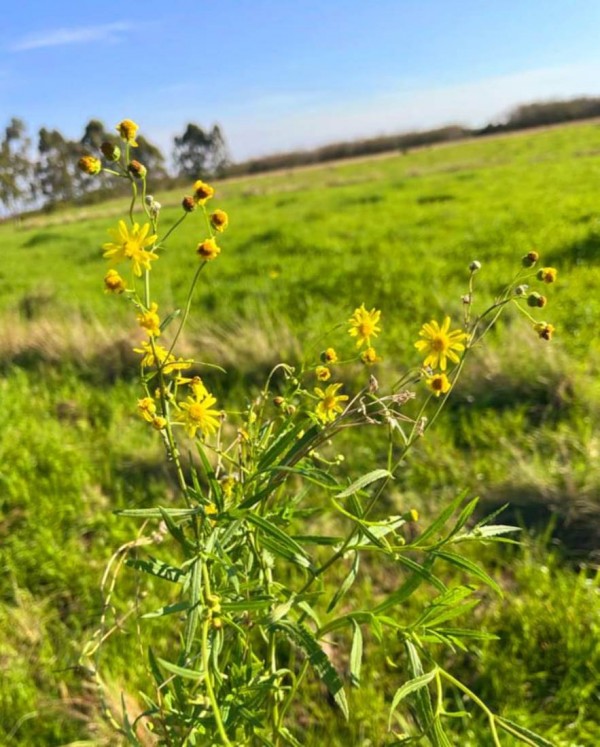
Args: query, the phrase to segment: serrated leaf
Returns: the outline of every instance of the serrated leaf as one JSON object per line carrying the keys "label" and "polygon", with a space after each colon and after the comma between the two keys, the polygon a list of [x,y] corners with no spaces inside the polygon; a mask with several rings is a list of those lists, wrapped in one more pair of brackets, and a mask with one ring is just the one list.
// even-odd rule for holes
{"label": "serrated leaf", "polygon": [[275,630],[280,630],[298,647],[305,653],[311,665],[327,688],[348,721],[349,715],[349,710],[342,682],[336,670],[326,654],[312,633],[304,625],[288,621],[281,621],[272,626]]}
{"label": "serrated leaf", "polygon": [[534,747],[556,747],[553,743],[547,740],[543,737],[532,731],[515,723],[504,717],[496,717],[496,722],[501,728],[515,736],[521,741]]}
{"label": "serrated leaf", "polygon": [[435,677],[437,670],[435,669],[430,672],[416,677],[412,679],[399,688],[394,695],[390,708],[390,712],[388,722],[388,730],[391,730],[391,723],[394,712],[401,701],[410,694],[417,691],[422,688],[426,687],[428,683],[432,681]]}
{"label": "serrated leaf", "polygon": [[461,556],[449,551],[435,550],[435,556],[445,560],[455,566],[478,578],[497,592],[499,596],[503,596],[502,590],[496,581],[495,581],[477,565],[473,562]]}
{"label": "serrated leaf", "polygon": [[125,564],[128,566],[170,582],[179,583],[183,581],[187,575],[185,571],[170,565],[150,556],[148,560],[143,559],[131,558],[126,559]]}
{"label": "serrated leaf", "polygon": [[378,469],[370,472],[355,481],[344,490],[335,496],[338,499],[347,497],[356,493],[376,481],[386,478],[393,478],[392,473],[384,469]]}
{"label": "serrated leaf", "polygon": [[358,574],[360,563],[360,556],[358,552],[356,552],[350,570],[339,587],[336,591],[327,608],[327,613],[331,612],[352,586]]}
{"label": "serrated leaf", "polygon": [[522,528],[506,525],[487,525],[485,526],[479,526],[468,532],[453,539],[454,542],[469,540],[482,540],[510,533],[520,532]]}
{"label": "serrated leaf", "polygon": [[359,687],[360,683],[360,677],[363,653],[363,638],[360,626],[354,621],[352,621],[353,629],[353,634],[350,658],[350,668],[351,682],[355,687]]}
{"label": "serrated leaf", "polygon": [[169,615],[189,609],[190,605],[189,601],[184,601],[164,606],[159,609],[141,615],[141,619],[150,619]]}

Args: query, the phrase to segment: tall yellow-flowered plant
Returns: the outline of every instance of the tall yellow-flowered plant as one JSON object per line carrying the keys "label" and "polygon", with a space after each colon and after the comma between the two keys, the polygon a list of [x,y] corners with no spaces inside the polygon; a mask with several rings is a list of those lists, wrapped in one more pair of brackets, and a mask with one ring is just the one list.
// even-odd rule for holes
{"label": "tall yellow-flowered plant", "polygon": [[[225,210],[208,208],[216,189],[199,177],[181,203],[179,218],[166,232],[161,229],[161,204],[146,192],[147,168],[132,156],[139,126],[126,118],[115,127],[121,143],[103,142],[99,155],[86,154],[78,164],[91,178],[106,173],[128,180],[133,194],[128,213],[112,230],[102,252],[108,263],[103,289],[132,305],[132,322],[142,337],[134,350],[139,355],[140,395],[131,408],[162,439],[177,491],[153,508],[132,507],[117,513],[143,522],[138,537],[118,550],[105,573],[106,602],[100,627],[82,655],[104,695],[102,651],[107,640],[122,630],[122,620],[135,614],[140,646],[148,660],[148,680],[138,684],[144,705],[138,714],[105,702],[108,719],[129,744],[202,745],[300,745],[301,731],[293,721],[293,705],[313,678],[321,681],[345,717],[352,718],[346,695],[347,686],[360,687],[364,650],[378,642],[388,650],[401,644],[407,660],[388,714],[391,741],[407,736],[441,747],[454,743],[445,707],[449,689],[458,690],[483,709],[490,723],[490,743],[498,747],[500,730],[527,744],[546,744],[544,739],[495,714],[445,668],[430,642],[466,649],[472,631],[447,625],[482,580],[498,589],[482,568],[458,554],[463,543],[494,539],[512,529],[481,524],[466,528],[477,501],[465,502],[462,493],[421,531],[407,527],[420,519],[410,505],[391,517],[379,508],[407,454],[441,413],[470,352],[509,304],[521,310],[541,340],[550,341],[555,327],[531,315],[548,301],[525,283],[534,279],[548,286],[557,280],[556,268],[533,269],[540,258],[532,251],[524,257],[517,277],[479,316],[473,316],[475,279],[481,263],[471,262],[462,325],[454,326],[449,315],[422,323],[414,349],[387,362],[396,382],[384,392],[375,374],[382,359],[374,346],[383,332],[382,311],[361,301],[349,317],[346,331],[331,333],[321,354],[313,352],[302,362],[278,364],[259,391],[248,391],[245,405],[226,414],[204,382],[202,365],[177,351],[203,269],[226,253],[219,243],[230,223]],[[170,246],[170,251],[194,254],[198,265],[182,307],[173,309],[154,297],[152,280],[167,240],[193,212],[200,218],[196,246]],[[352,463],[335,450],[346,430],[375,426],[388,435],[387,459],[365,475],[352,476]],[[118,616],[111,602],[123,563],[142,580],[148,576],[164,594],[164,604],[146,608],[145,593],[137,593],[123,619]],[[373,600],[355,593],[375,556],[395,570],[394,590]],[[442,561],[471,574],[470,586],[447,590],[431,569]],[[431,591],[420,614],[411,619],[403,603],[424,583]],[[349,648],[349,676],[340,671],[325,639]],[[302,522],[314,509],[336,517],[306,531]],[[145,618],[163,618],[161,639],[155,641],[145,627]],[[414,693],[413,710],[401,710],[408,693]]]}

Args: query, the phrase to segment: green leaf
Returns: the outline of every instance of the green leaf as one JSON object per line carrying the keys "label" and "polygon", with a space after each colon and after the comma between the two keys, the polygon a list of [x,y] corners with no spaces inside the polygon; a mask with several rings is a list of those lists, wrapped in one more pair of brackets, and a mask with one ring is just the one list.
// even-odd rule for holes
{"label": "green leaf", "polygon": [[171,566],[157,559],[150,556],[148,560],[132,558],[128,558],[125,562],[126,565],[141,571],[168,581],[177,583],[183,581],[188,573],[178,568]]}
{"label": "green leaf", "polygon": [[163,518],[164,513],[171,518],[184,518],[202,513],[202,509],[198,508],[186,509],[178,509],[157,507],[159,508],[137,509],[129,509],[115,510],[113,514],[121,516],[143,518]]}
{"label": "green leaf", "polygon": [[186,654],[189,655],[192,649],[200,615],[200,602],[202,560],[198,557],[194,562],[191,570],[190,581],[191,588],[190,601],[190,605],[184,633],[184,642]]}
{"label": "green leaf", "polygon": [[467,494],[466,490],[460,493],[442,512],[434,522],[413,542],[413,546],[418,546],[423,544],[432,537],[433,537],[442,529],[453,514],[464,500]]}
{"label": "green leaf", "polygon": [[388,722],[388,730],[391,730],[391,723],[394,712],[401,701],[410,694],[424,687],[435,678],[437,670],[433,669],[431,672],[415,677],[406,683],[397,690],[392,700]]}
{"label": "green leaf", "polygon": [[311,665],[327,688],[348,721],[349,715],[348,706],[342,682],[336,670],[312,633],[303,625],[289,621],[280,621],[272,626],[274,629],[281,630],[288,638],[292,642],[305,653]]}
{"label": "green leaf", "polygon": [[408,578],[396,591],[391,593],[388,598],[375,607],[373,611],[377,614],[383,612],[396,605],[400,604],[410,597],[423,582],[426,578],[426,574],[430,573],[430,570],[434,562],[434,558],[430,556],[424,561],[426,562],[411,574]]}
{"label": "green leaf", "polygon": [[328,613],[332,611],[347,592],[351,588],[358,574],[360,562],[360,555],[356,551],[351,568],[332,598],[327,608]]}
{"label": "green leaf", "polygon": [[488,526],[479,526],[468,532],[458,536],[453,539],[453,542],[458,542],[470,540],[483,540],[510,533],[520,532],[522,528],[506,525],[490,525]]}
{"label": "green leaf", "polygon": [[[261,530],[263,541],[270,549],[304,568],[311,568],[311,563],[310,558],[302,546],[296,542],[293,538],[269,520],[254,513],[248,513],[242,516],[249,522]],[[241,514],[234,513],[233,515],[242,517]]]}
{"label": "green leaf", "polygon": [[495,591],[502,597],[503,593],[499,585],[482,569],[473,562],[461,556],[449,551],[435,550],[435,556],[444,560],[478,578]]}
{"label": "green leaf", "polygon": [[157,656],[157,662],[165,669],[171,673],[184,678],[197,680],[201,679],[205,676],[204,672],[183,667],[176,665]]}
{"label": "green leaf", "polygon": [[506,731],[519,739],[526,744],[532,745],[534,747],[555,747],[555,745],[541,736],[532,731],[513,722],[506,718],[497,716],[496,721],[497,725]]}
{"label": "green leaf", "polygon": [[[428,689],[422,687],[415,691],[415,695],[416,709],[419,723],[423,731],[429,738],[432,743],[433,747],[452,747],[444,731],[439,715],[434,712],[430,694]],[[424,673],[417,649],[411,641],[407,640],[405,643],[409,661],[409,668],[414,678],[422,677]]]}
{"label": "green leaf", "polygon": [[160,617],[169,615],[189,609],[190,605],[189,601],[184,601],[173,604],[164,606],[154,611],[141,615],[141,619],[147,619]]}
{"label": "green leaf", "polygon": [[286,450],[293,442],[303,440],[297,438],[299,433],[303,430],[305,424],[300,422],[279,434],[263,454],[257,465],[257,472],[263,472],[274,462],[276,458]]}
{"label": "green leaf", "polygon": [[376,481],[386,478],[392,479],[393,477],[392,473],[384,469],[378,469],[372,471],[358,479],[341,492],[334,496],[338,499],[347,497],[356,493]]}
{"label": "green leaf", "polygon": [[328,490],[333,490],[339,487],[339,483],[333,477],[323,470],[316,468],[281,466],[277,466],[269,469],[268,471],[276,473],[286,473],[300,476],[313,483]]}
{"label": "green leaf", "polygon": [[363,652],[363,638],[360,626],[354,621],[354,620],[352,621],[353,629],[353,635],[350,659],[350,669],[351,681],[354,686],[359,687],[360,683],[360,677]]}

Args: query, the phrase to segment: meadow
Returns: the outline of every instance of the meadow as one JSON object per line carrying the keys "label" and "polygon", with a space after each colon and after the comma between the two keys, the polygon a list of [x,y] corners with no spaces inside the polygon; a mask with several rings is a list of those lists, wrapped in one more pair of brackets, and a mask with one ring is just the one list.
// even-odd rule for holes
{"label": "meadow", "polygon": [[[217,206],[227,209],[231,222],[218,263],[202,276],[185,342],[186,349],[227,370],[202,373],[224,406],[239,406],[248,386],[257,388],[276,361],[297,361],[305,350],[321,345],[323,331],[343,325],[357,305],[381,308],[383,331],[377,374],[383,381],[403,366],[415,365],[414,339],[423,322],[448,314],[459,320],[471,260],[482,262],[474,304],[484,304],[517,272],[522,255],[533,250],[560,273],[546,312],[557,333],[550,343],[540,340],[519,315],[510,312],[474,354],[445,416],[411,454],[384,509],[395,513],[415,508],[427,519],[463,488],[480,497],[482,514],[510,504],[499,520],[523,527],[519,546],[486,547],[483,563],[505,592],[503,598],[486,591],[473,615],[479,628],[499,636],[497,641],[475,642],[469,652],[448,653],[452,669],[497,711],[540,733],[560,747],[586,747],[600,743],[600,603],[597,572],[600,543],[600,377],[600,200],[600,125],[580,125],[393,154],[386,157],[217,183]],[[173,478],[161,458],[161,445],[136,414],[137,389],[135,345],[140,339],[123,306],[102,292],[103,260],[99,246],[123,212],[123,201],[29,216],[0,225],[3,260],[0,270],[1,513],[0,524],[0,743],[7,745],[120,745],[104,721],[95,682],[78,665],[80,650],[99,623],[101,574],[113,551],[136,535],[137,525],[113,514],[114,509],[150,506],[173,493]],[[368,662],[371,678],[353,698],[354,717],[346,725],[316,683],[292,719],[306,745],[386,745],[387,706],[402,675],[390,654]],[[180,302],[197,264],[198,223],[188,217],[164,254],[156,291],[166,306]],[[111,695],[117,708],[123,689],[133,701],[145,669],[131,622],[106,656]],[[453,709],[472,711],[472,717],[456,721],[456,745],[491,745],[484,721],[458,695]],[[375,437],[370,444],[348,442],[354,466],[371,465],[383,447]],[[376,564],[355,595],[375,595],[392,581]],[[155,194],[163,205],[162,226],[179,219],[182,193]],[[134,585],[125,575],[120,591],[125,597]]]}

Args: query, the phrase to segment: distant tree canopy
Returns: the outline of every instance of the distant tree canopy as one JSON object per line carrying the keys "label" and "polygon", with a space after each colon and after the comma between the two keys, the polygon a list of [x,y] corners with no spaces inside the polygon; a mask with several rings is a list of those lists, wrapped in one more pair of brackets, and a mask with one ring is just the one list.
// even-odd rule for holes
{"label": "distant tree canopy", "polygon": [[177,175],[191,180],[195,178],[221,174],[229,163],[229,158],[226,143],[219,125],[214,125],[210,131],[206,131],[196,124],[190,122],[181,136],[175,137],[173,154]]}
{"label": "distant tree canopy", "polygon": [[[394,151],[405,151],[418,146],[600,116],[600,98],[580,97],[567,100],[537,102],[517,106],[502,119],[477,130],[454,125],[423,131],[410,132],[373,138],[335,143],[312,150],[281,153],[232,165],[222,129],[216,124],[206,131],[196,123],[188,123],[183,133],[173,138],[173,165],[177,178],[189,180],[226,174],[243,174],[324,162],[336,159]],[[0,140],[0,215],[24,210],[27,206],[50,207],[62,201],[98,200],[123,187],[124,180],[114,177],[95,179],[83,174],[77,167],[77,160],[85,153],[98,155],[102,142],[120,143],[116,130],[107,131],[101,120],[91,119],[85,126],[80,140],[68,140],[56,129],[41,128],[37,134],[37,148],[33,147],[24,121],[13,117],[5,128]],[[169,170],[162,151],[142,135],[138,135],[135,156],[151,173],[154,185],[169,182]]]}

